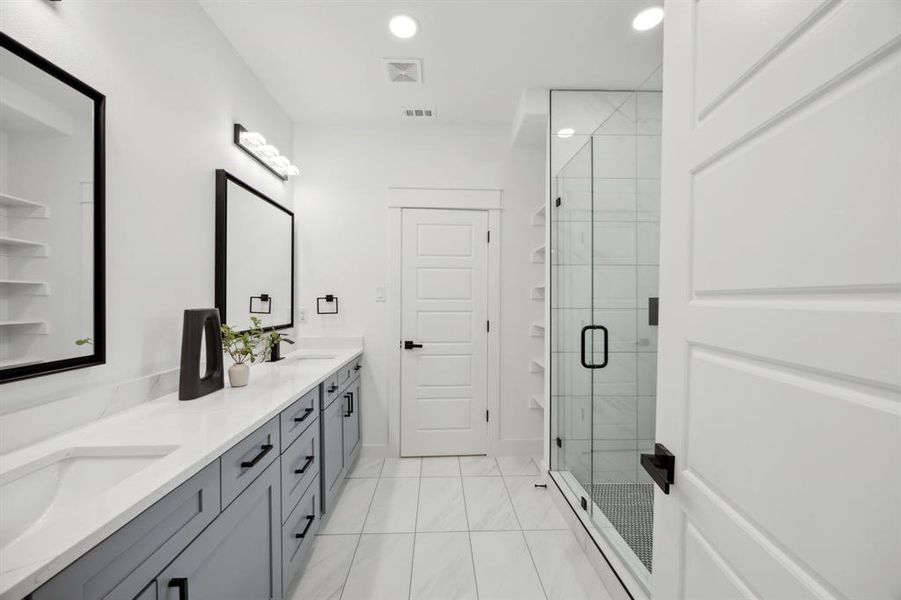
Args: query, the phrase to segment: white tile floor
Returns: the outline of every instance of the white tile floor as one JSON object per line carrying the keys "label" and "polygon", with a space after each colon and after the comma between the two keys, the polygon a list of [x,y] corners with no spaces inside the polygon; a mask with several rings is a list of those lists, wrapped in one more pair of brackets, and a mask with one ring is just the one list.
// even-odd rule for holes
{"label": "white tile floor", "polygon": [[311,556],[289,600],[351,599],[372,600],[440,600],[463,599],[502,600],[610,600],[609,596],[546,489],[533,487],[541,479],[535,463],[529,457],[452,457],[417,459],[360,459],[347,481],[337,504],[314,540]]}

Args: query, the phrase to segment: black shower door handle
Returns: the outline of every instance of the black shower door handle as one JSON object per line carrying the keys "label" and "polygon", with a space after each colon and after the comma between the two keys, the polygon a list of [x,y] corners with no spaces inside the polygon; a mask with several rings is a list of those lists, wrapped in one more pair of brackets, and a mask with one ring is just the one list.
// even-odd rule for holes
{"label": "black shower door handle", "polygon": [[[602,325],[587,325],[582,328],[581,333],[581,349],[580,356],[582,367],[590,369],[597,369],[606,367],[608,363],[608,341],[609,333],[606,327]],[[599,364],[591,363],[587,361],[586,352],[586,336],[587,332],[593,330],[601,330],[604,332],[603,351],[603,362]]]}

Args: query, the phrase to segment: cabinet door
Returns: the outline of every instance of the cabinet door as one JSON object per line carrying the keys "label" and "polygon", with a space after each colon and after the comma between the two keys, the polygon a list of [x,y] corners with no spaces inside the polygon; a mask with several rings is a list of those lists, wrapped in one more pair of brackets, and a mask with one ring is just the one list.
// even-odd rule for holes
{"label": "cabinet door", "polygon": [[344,457],[343,425],[345,410],[345,402],[339,398],[332,402],[325,410],[322,417],[322,475],[322,511],[327,513],[343,480],[345,468]]}
{"label": "cabinet door", "polygon": [[349,386],[344,395],[344,399],[346,409],[344,413],[343,425],[344,441],[344,462],[347,467],[351,466],[360,448],[361,436],[361,430],[360,411],[361,407],[360,388],[360,381],[358,378],[357,381]]}
{"label": "cabinet door", "polygon": [[280,489],[280,461],[275,461],[229,505],[227,509],[170,564],[157,579],[160,600],[266,600],[281,598]]}

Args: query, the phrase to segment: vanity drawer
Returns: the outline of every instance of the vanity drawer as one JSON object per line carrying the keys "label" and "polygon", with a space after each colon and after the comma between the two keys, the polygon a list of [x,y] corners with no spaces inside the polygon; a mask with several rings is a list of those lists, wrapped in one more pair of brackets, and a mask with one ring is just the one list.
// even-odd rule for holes
{"label": "vanity drawer", "polygon": [[336,374],[337,376],[337,383],[340,388],[345,386],[350,380],[354,373],[353,368],[355,363],[349,363],[344,365],[340,368]]}
{"label": "vanity drawer", "polygon": [[339,395],[338,372],[335,372],[325,379],[322,384],[323,393],[322,400],[322,409],[327,408]]}
{"label": "vanity drawer", "polygon": [[282,452],[318,418],[319,407],[319,385],[304,395],[280,414],[281,446]]}
{"label": "vanity drawer", "polygon": [[220,514],[219,464],[215,461],[115,532],[30,595],[33,600],[130,600],[147,596],[146,585]]}
{"label": "vanity drawer", "polygon": [[313,481],[319,487],[318,478],[320,467],[320,443],[319,426],[306,428],[308,429],[283,453],[281,464],[282,516],[282,522],[286,520],[303,494]]}
{"label": "vanity drawer", "polygon": [[223,509],[233,500],[259,475],[279,456],[280,445],[279,438],[279,418],[275,417],[222,455],[221,460],[221,493]]}
{"label": "vanity drawer", "polygon": [[315,534],[319,531],[320,515],[318,510],[319,502],[319,486],[314,484],[307,489],[302,498],[282,528],[282,561],[283,594],[287,592],[310,550]]}

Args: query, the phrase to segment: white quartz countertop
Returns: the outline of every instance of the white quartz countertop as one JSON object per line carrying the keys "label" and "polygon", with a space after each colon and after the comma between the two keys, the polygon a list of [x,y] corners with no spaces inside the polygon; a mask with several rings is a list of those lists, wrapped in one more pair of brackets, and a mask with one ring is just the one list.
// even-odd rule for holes
{"label": "white quartz countertop", "polygon": [[[86,489],[76,492],[90,497],[90,501],[71,508],[62,505],[41,514],[39,520],[50,519],[11,542],[0,541],[0,600],[20,600],[213,461],[238,442],[274,417],[340,367],[361,355],[363,351],[358,347],[296,350],[282,363],[267,363],[252,367],[249,385],[243,388],[229,388],[227,382],[224,389],[191,401],[179,401],[176,393],[165,396],[0,457],[0,482],[6,482],[29,465],[68,453],[120,447],[172,447],[169,453],[106,489],[85,482]],[[5,530],[4,516],[0,513],[0,529]]]}

